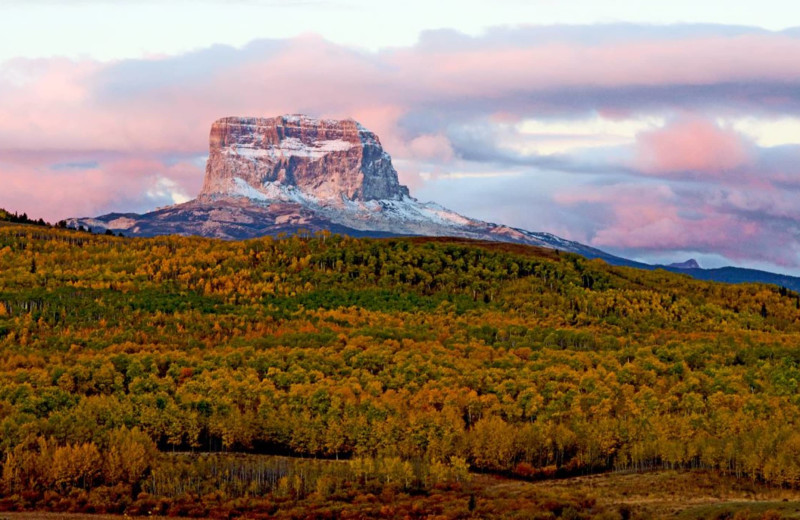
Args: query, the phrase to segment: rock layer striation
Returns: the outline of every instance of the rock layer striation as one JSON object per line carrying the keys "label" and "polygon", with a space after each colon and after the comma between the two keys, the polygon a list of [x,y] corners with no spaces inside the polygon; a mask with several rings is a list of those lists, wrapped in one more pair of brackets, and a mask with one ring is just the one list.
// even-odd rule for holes
{"label": "rock layer striation", "polygon": [[218,120],[212,125],[205,181],[200,196],[210,198],[222,196],[250,196],[254,190],[270,197],[273,193],[270,187],[279,186],[293,188],[307,197],[327,201],[348,200],[352,201],[399,200],[409,196],[408,189],[400,184],[389,154],[384,151],[378,137],[353,120],[319,120],[300,115],[288,115],[270,118],[229,117]]}

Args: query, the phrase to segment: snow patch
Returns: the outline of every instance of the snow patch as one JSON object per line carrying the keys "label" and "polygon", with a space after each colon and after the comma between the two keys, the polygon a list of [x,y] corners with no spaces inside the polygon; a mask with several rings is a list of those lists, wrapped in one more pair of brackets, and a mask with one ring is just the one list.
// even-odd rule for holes
{"label": "snow patch", "polygon": [[131,218],[127,217],[120,217],[107,223],[107,228],[110,229],[120,230],[121,229],[128,229],[135,225],[137,221]]}
{"label": "snow patch", "polygon": [[226,154],[253,160],[267,159],[277,161],[291,157],[299,157],[317,160],[331,153],[348,151],[357,145],[349,141],[340,139],[317,141],[311,146],[306,145],[299,138],[288,137],[283,139],[276,145],[271,145],[265,148],[240,144],[231,147],[225,150]]}
{"label": "snow patch", "polygon": [[237,177],[232,180],[234,185],[230,193],[235,196],[240,196],[255,200],[265,201],[270,200],[271,197],[251,186],[243,179]]}

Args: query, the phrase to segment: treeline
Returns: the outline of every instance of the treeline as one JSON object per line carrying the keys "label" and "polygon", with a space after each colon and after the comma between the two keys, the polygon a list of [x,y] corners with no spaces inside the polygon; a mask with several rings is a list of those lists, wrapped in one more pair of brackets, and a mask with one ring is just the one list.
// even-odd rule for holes
{"label": "treeline", "polygon": [[20,224],[26,224],[42,226],[50,226],[50,224],[46,222],[42,218],[36,219],[28,217],[27,213],[20,214],[16,212],[10,212],[0,207],[0,222],[6,222]]}
{"label": "treeline", "polygon": [[346,461],[337,461],[266,456],[219,454],[189,455],[190,454],[166,455],[142,484],[144,491],[153,496],[175,498],[190,495],[202,496],[217,493],[229,498],[257,497],[271,495],[277,498],[303,499],[313,495],[323,499],[336,495],[347,495],[352,489],[363,494],[370,493],[379,494],[388,488],[396,491],[415,492],[467,482],[471,479],[466,461],[458,458],[447,461],[404,460],[398,457],[376,458],[357,458]]}
{"label": "treeline", "polygon": [[[16,212],[10,212],[0,207],[0,222],[6,222],[16,224],[24,224],[51,228],[66,229],[89,233],[93,233],[92,228],[79,225],[76,227],[70,226],[66,220],[60,220],[54,225],[46,221],[42,218],[35,219],[30,217],[25,213],[20,214]],[[103,234],[107,236],[117,236],[122,237],[125,235],[120,232],[116,234],[110,229],[105,229]]]}
{"label": "treeline", "polygon": [[[135,431],[163,450],[241,451],[352,460],[378,460],[427,466],[460,459],[473,469],[534,479],[616,469],[701,468],[779,485],[800,486],[800,437],[796,432],[800,415],[800,312],[797,293],[771,286],[713,284],[662,271],[641,271],[532,248],[406,239],[358,240],[329,235],[231,242],[179,237],[122,240],[67,231],[6,226],[0,229],[0,447],[8,475],[27,474],[41,452],[89,458],[99,473],[27,478],[38,489],[112,485],[106,469],[112,434]],[[152,482],[167,487],[148,470],[127,489],[131,501]],[[21,496],[20,480],[8,477],[3,493]],[[411,487],[430,488],[430,480],[414,469]]]}

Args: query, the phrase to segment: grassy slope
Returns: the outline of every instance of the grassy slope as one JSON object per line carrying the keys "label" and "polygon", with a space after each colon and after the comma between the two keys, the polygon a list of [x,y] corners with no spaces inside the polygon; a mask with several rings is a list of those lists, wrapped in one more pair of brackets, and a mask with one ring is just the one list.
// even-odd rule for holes
{"label": "grassy slope", "polygon": [[726,512],[748,511],[760,514],[768,510],[780,511],[783,517],[800,519],[800,492],[755,484],[747,479],[736,479],[702,471],[660,471],[649,473],[614,473],[534,483],[507,482],[504,486],[519,493],[531,492],[525,489],[543,489],[565,495],[587,493],[598,497],[598,504],[605,506],[629,506],[636,517],[674,518],[689,519],[714,518]]}

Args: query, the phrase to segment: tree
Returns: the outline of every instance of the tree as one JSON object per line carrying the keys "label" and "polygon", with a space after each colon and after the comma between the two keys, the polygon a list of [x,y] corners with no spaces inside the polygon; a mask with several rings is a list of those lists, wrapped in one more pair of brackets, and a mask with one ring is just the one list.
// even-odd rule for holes
{"label": "tree", "polygon": [[112,484],[122,482],[130,484],[135,484],[145,475],[155,461],[157,449],[151,438],[136,428],[130,430],[124,427],[111,433],[105,455],[103,470],[104,477],[107,483]]}

